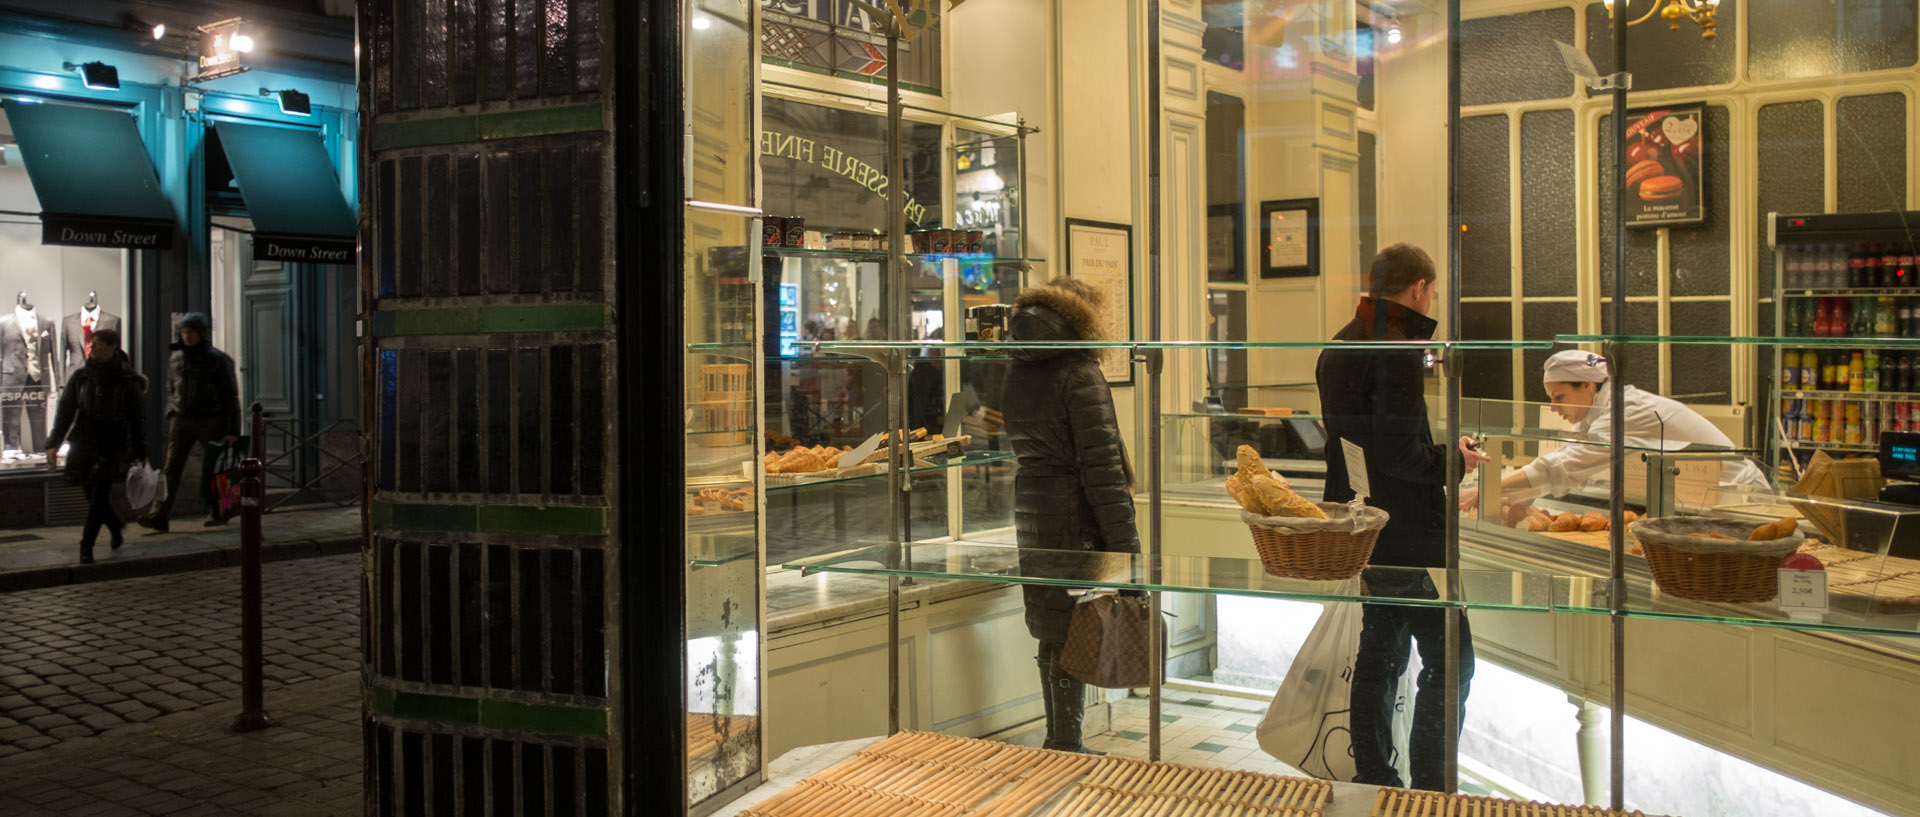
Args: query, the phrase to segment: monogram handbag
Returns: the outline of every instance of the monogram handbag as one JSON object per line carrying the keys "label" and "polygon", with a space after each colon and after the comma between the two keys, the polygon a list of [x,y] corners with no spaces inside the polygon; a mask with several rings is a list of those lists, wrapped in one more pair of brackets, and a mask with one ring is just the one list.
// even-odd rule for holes
{"label": "monogram handbag", "polygon": [[[1102,688],[1136,688],[1150,685],[1149,619],[1151,614],[1146,599],[1102,594],[1082,601],[1074,608],[1066,641],[1058,660],[1061,670],[1082,682]],[[1166,626],[1159,622],[1163,656],[1166,648]]]}

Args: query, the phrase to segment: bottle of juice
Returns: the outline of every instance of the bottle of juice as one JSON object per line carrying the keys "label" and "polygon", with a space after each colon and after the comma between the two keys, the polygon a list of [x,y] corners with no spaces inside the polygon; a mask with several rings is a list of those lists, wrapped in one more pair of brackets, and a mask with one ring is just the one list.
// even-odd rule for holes
{"label": "bottle of juice", "polygon": [[1847,365],[1848,377],[1847,384],[1847,390],[1856,393],[1864,391],[1864,354],[1857,351],[1852,353],[1850,360]]}
{"label": "bottle of juice", "polygon": [[1880,374],[1880,360],[1878,350],[1874,349],[1869,349],[1864,352],[1863,369],[1863,391],[1871,393],[1879,392],[1881,387]]}
{"label": "bottle of juice", "polygon": [[1898,333],[1897,312],[1894,299],[1889,296],[1882,296],[1876,300],[1874,312],[1874,333],[1876,337],[1885,338],[1896,337]]}

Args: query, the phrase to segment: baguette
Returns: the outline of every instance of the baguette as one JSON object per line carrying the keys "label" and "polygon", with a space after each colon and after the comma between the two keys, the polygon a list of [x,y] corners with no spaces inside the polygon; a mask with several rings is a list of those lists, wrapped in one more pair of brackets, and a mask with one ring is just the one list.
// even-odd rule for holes
{"label": "baguette", "polygon": [[1691,538],[1697,538],[1732,541],[1738,541],[1735,537],[1717,532],[1711,533],[1691,534]]}
{"label": "baguette", "polygon": [[1751,541],[1766,541],[1784,538],[1792,535],[1797,529],[1797,523],[1794,518],[1788,517],[1756,528],[1747,538]]}

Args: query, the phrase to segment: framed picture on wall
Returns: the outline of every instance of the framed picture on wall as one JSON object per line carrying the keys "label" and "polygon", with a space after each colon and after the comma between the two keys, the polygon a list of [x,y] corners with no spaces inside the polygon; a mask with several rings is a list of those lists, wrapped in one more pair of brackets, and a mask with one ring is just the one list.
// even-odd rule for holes
{"label": "framed picture on wall", "polygon": [[[1068,218],[1066,222],[1067,234],[1067,254],[1066,275],[1093,285],[1105,294],[1103,337],[1107,340],[1130,341],[1134,338],[1133,322],[1134,304],[1132,282],[1131,229],[1128,225]],[[1132,373],[1130,355],[1113,350],[1102,357],[1102,368],[1111,386],[1132,386]]]}
{"label": "framed picture on wall", "polygon": [[1292,199],[1262,202],[1260,206],[1260,277],[1264,279],[1319,276],[1320,272],[1318,237],[1320,225],[1317,199]]}
{"label": "framed picture on wall", "polygon": [[1703,162],[1703,145],[1706,138],[1704,103],[1629,110],[1625,120],[1625,152],[1627,163],[1625,206],[1625,227],[1649,229],[1705,223],[1706,219]]}

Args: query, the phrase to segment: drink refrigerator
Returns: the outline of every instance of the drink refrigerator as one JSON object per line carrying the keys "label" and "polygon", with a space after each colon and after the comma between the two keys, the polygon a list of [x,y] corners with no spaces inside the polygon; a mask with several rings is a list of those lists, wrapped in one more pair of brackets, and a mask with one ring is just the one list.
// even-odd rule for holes
{"label": "drink refrigerator", "polygon": [[1877,213],[1801,215],[1769,214],[1768,241],[1773,250],[1771,309],[1774,335],[1781,338],[1806,338],[1806,343],[1758,347],[1759,371],[1766,375],[1773,411],[1758,414],[1765,426],[1753,438],[1769,440],[1769,461],[1789,484],[1815,452],[1824,451],[1836,459],[1875,454],[1882,431],[1920,431],[1920,272],[1915,263],[1916,238],[1920,236],[1920,212],[1881,212]]}

